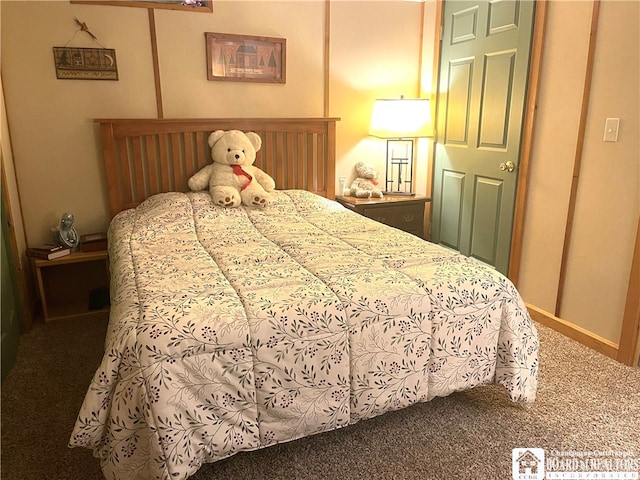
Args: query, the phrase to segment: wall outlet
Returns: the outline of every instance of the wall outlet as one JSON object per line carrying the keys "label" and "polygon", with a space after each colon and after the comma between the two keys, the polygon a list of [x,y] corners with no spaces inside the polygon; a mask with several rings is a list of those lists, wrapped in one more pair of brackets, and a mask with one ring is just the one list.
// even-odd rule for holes
{"label": "wall outlet", "polygon": [[618,136],[619,127],[620,119],[618,118],[606,118],[604,136],[603,140],[606,142],[617,142]]}

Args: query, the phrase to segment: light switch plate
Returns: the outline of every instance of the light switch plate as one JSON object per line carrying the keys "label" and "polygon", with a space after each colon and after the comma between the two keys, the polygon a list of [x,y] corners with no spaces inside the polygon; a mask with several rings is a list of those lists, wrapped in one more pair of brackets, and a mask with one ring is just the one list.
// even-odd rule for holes
{"label": "light switch plate", "polygon": [[618,136],[619,127],[620,119],[618,118],[606,118],[605,124],[604,139],[602,139],[606,142],[617,142]]}

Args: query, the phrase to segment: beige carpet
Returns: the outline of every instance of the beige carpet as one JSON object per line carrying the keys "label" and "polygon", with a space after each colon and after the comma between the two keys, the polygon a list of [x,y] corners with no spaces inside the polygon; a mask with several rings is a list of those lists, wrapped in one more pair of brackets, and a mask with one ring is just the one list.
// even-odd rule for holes
{"label": "beige carpet", "polygon": [[[640,461],[640,370],[626,367],[539,325],[541,344],[541,364],[537,402],[528,408],[510,403],[501,388],[492,386],[456,394],[395,412],[336,431],[257,451],[242,453],[223,461],[202,467],[192,480],[327,479],[443,479],[512,479],[512,448],[544,448],[548,456],[551,451],[609,451],[630,452]],[[68,438],[88,384],[101,358],[106,319],[105,314],[39,326],[22,337],[17,364],[2,385],[1,423],[2,433],[0,475],[3,480],[98,480],[102,478],[98,462],[87,449],[68,449]]]}

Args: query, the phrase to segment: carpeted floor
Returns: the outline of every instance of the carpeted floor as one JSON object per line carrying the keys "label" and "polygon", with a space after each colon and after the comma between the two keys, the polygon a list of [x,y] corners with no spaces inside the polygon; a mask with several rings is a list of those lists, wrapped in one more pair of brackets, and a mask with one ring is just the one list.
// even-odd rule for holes
{"label": "carpeted floor", "polygon": [[[329,479],[418,479],[422,480],[459,479],[512,479],[512,448],[543,448],[548,458],[555,452],[628,452],[636,463],[626,463],[636,467],[640,457],[640,370],[623,366],[538,324],[541,341],[541,364],[537,402],[527,408],[509,402],[505,392],[497,386],[482,387],[388,414],[336,431],[253,452],[242,453],[223,461],[204,466],[190,480]],[[21,339],[18,362],[2,385],[1,400],[1,479],[6,480],[98,480],[102,478],[98,462],[87,449],[68,449],[67,442],[86,389],[101,357],[107,316],[103,314],[37,326]]]}

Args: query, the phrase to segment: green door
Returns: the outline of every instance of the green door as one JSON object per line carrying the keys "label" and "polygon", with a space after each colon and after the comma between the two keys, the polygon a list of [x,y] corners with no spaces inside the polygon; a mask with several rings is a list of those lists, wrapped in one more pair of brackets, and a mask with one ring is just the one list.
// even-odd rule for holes
{"label": "green door", "polygon": [[0,253],[1,283],[0,287],[1,293],[1,341],[0,345],[1,353],[1,377],[3,382],[8,373],[15,363],[20,333],[20,326],[21,322],[19,309],[19,305],[13,260],[9,246],[8,228],[4,196],[2,196],[2,207],[1,211],[2,227],[2,234],[0,238]]}
{"label": "green door", "polygon": [[527,84],[535,1],[455,1],[444,2],[443,25],[438,100],[437,139],[434,164],[433,205],[431,240],[491,265],[504,274],[508,271],[519,157]]}

